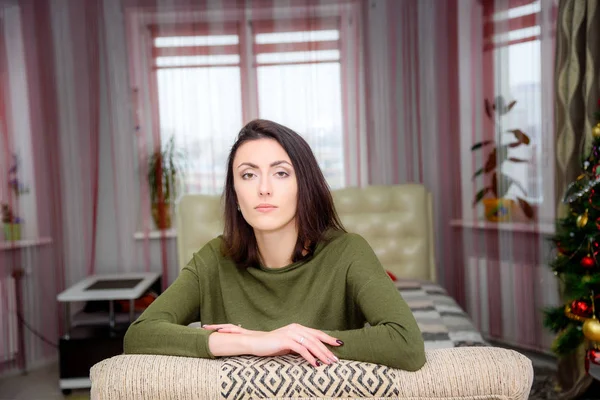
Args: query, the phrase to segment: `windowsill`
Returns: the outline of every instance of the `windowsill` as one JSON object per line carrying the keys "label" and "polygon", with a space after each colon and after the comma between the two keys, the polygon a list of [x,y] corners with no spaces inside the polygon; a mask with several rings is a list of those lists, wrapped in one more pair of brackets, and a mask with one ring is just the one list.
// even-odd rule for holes
{"label": "windowsill", "polygon": [[14,250],[32,247],[42,246],[47,245],[52,243],[52,238],[48,237],[41,237],[43,238],[31,239],[27,239],[16,241],[4,241],[0,242],[0,251]]}
{"label": "windowsill", "polygon": [[177,237],[177,234],[175,228],[173,228],[166,230],[155,230],[144,232],[141,231],[135,232],[134,237],[136,240],[155,239],[159,239],[166,238],[168,239]]}
{"label": "windowsill", "polygon": [[452,220],[450,224],[454,227],[469,228],[479,230],[493,230],[526,233],[539,233],[545,235],[550,236],[555,234],[555,224],[550,222],[529,223],[507,222],[471,221],[473,220]]}

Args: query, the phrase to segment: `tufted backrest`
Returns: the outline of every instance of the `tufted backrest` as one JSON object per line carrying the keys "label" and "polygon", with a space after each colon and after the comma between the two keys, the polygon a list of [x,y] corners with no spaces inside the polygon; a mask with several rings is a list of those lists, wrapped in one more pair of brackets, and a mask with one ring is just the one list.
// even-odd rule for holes
{"label": "tufted backrest", "polygon": [[[374,250],[383,266],[398,277],[414,278],[435,281],[436,276],[432,222],[432,202],[431,195],[422,184],[403,184],[401,185],[370,186],[362,188],[355,187],[336,190],[332,192],[336,209],[347,231],[357,233],[364,237]],[[177,240],[179,262],[181,269],[191,259],[192,255],[208,241],[222,233],[222,208],[220,196],[197,195],[185,195],[180,200],[176,208]]]}

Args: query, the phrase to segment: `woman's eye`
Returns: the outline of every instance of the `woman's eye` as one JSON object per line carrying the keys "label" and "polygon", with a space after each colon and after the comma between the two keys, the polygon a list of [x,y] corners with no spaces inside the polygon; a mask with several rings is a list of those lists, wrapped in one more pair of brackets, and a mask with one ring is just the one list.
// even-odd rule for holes
{"label": "woman's eye", "polygon": [[247,172],[243,174],[242,175],[242,179],[249,179],[253,177],[254,175],[253,173]]}
{"label": "woman's eye", "polygon": [[289,174],[287,172],[283,171],[280,171],[276,172],[276,174],[277,176],[282,178],[285,177],[289,176]]}

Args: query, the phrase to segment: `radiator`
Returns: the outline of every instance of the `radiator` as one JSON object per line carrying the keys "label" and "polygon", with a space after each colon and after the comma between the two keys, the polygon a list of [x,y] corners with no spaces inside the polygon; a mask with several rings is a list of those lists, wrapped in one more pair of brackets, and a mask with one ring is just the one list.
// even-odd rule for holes
{"label": "radiator", "polygon": [[558,298],[557,281],[547,265],[533,265],[515,260],[493,260],[483,257],[469,257],[466,268],[466,283],[467,311],[477,327],[485,337],[519,347],[544,352],[549,352],[553,337],[542,325],[542,309],[547,306],[557,304]]}
{"label": "radiator", "polygon": [[18,321],[16,311],[15,279],[9,276],[0,280],[0,321],[3,321],[0,325],[0,363],[10,361],[15,359],[18,352]]}

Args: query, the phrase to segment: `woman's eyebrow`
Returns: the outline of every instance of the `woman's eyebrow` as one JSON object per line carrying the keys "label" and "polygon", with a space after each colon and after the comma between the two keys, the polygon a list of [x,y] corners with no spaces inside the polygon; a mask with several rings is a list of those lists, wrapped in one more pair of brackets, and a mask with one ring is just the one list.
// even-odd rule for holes
{"label": "woman's eyebrow", "polygon": [[[237,166],[237,168],[239,168],[245,165],[250,167],[253,168],[259,168],[257,165],[249,162],[244,162]],[[287,161],[283,160],[279,160],[270,164],[270,167],[273,167],[284,163],[287,164],[292,165]]]}

